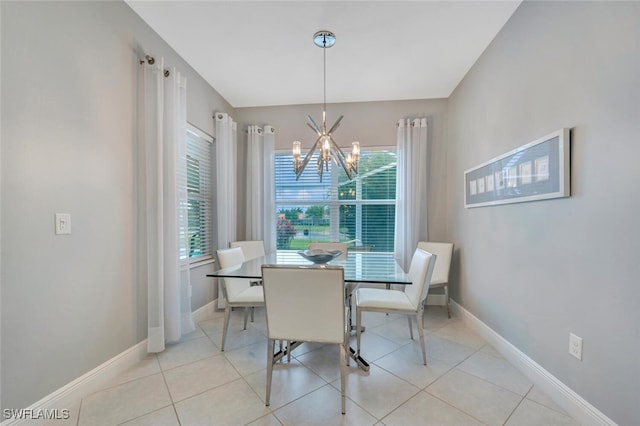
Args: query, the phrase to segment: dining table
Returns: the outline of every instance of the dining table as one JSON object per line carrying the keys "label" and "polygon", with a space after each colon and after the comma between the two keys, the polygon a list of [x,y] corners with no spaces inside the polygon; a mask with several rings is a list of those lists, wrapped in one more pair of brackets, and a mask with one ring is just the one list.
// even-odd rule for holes
{"label": "dining table", "polygon": [[[411,279],[398,263],[392,254],[371,252],[349,252],[345,259],[335,259],[329,262],[330,265],[342,266],[344,270],[345,292],[345,299],[349,312],[348,317],[349,327],[353,328],[351,318],[351,294],[359,286],[363,284],[384,284],[388,288],[391,284],[406,285],[411,285]],[[313,265],[311,261],[304,258],[295,250],[279,250],[260,257],[247,260],[241,264],[217,270],[207,275],[207,277],[223,278],[246,278],[256,283],[260,282],[262,273],[262,265]],[[350,346],[349,351],[350,356],[362,370],[369,371],[369,363]],[[284,356],[286,352],[282,351],[276,358]],[[296,347],[292,346],[286,349],[290,352]]]}

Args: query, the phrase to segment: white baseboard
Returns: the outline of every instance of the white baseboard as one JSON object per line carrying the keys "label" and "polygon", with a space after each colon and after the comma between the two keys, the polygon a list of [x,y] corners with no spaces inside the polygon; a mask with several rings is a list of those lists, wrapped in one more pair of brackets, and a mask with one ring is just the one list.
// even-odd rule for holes
{"label": "white baseboard", "polygon": [[[68,407],[88,395],[102,388],[105,384],[142,360],[147,356],[147,338],[85,374],[26,408],[25,411],[37,412],[41,410],[50,410]],[[195,323],[211,318],[216,310],[217,298],[192,313]],[[0,426],[19,425],[28,419],[9,419],[1,422]]]}
{"label": "white baseboard", "polygon": [[445,295],[443,294],[429,294],[426,301],[426,305],[445,305],[445,300],[446,302]]}
{"label": "white baseboard", "polygon": [[550,373],[460,305],[451,299],[450,304],[451,311],[457,314],[465,323],[482,337],[508,361],[522,372],[539,388],[571,416],[583,425],[605,425],[616,426],[615,422],[610,419]]}
{"label": "white baseboard", "polygon": [[214,299],[214,300],[199,308],[192,313],[193,321],[197,324],[198,322],[206,320],[212,318],[217,309],[216,307],[218,303],[218,299]]}
{"label": "white baseboard", "polygon": [[[87,395],[100,389],[110,380],[122,373],[139,362],[147,356],[147,339],[142,341],[107,361],[26,408],[25,411],[37,412],[41,410],[49,410],[65,408],[78,401]],[[18,425],[28,419],[9,419],[0,423],[0,426]]]}

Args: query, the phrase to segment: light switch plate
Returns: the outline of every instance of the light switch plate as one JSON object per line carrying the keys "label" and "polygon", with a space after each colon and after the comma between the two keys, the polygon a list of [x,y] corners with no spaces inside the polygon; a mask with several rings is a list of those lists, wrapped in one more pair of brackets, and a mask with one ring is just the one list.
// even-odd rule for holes
{"label": "light switch plate", "polygon": [[66,213],[55,213],[55,234],[60,235],[71,234],[71,221],[70,214]]}

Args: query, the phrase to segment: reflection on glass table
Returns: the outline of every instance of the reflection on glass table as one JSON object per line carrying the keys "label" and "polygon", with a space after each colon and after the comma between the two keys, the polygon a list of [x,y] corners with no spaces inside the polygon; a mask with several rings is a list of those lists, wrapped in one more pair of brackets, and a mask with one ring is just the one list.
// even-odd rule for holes
{"label": "reflection on glass table", "polygon": [[[408,275],[400,266],[391,254],[368,252],[349,253],[346,259],[335,259],[327,264],[340,266],[344,268],[345,287],[347,306],[351,308],[350,297],[352,292],[362,283],[384,284],[388,286],[392,284],[410,285],[411,281]],[[273,265],[314,265],[311,261],[304,258],[295,250],[281,250],[262,257],[248,260],[241,264],[233,267],[220,269],[208,275],[208,277],[229,278],[245,278],[261,280],[262,276],[262,265],[268,264]],[[350,347],[350,355],[362,370],[369,371],[369,364]],[[349,309],[349,324],[351,327],[351,309]]]}

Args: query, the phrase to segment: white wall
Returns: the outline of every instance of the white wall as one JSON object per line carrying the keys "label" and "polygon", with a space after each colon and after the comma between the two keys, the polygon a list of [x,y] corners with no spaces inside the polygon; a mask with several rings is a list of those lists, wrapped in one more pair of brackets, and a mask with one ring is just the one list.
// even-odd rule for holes
{"label": "white wall", "polygon": [[[447,232],[458,248],[454,262],[456,268],[451,297],[614,421],[624,426],[640,423],[640,364],[637,357],[640,352],[640,237],[640,166],[640,140],[640,2],[524,2],[464,79],[449,100],[449,166]],[[481,208],[465,209],[463,203],[463,171],[563,127],[571,127],[571,176],[572,194],[571,198]],[[584,338],[583,362],[568,355],[568,338],[570,331]]]}
{"label": "white wall", "polygon": [[[165,63],[184,73],[188,81],[188,121],[213,135],[213,112],[234,110],[123,2],[1,2],[2,61],[2,213],[2,357],[2,408],[23,408],[146,338],[146,292],[136,286],[134,258],[135,212],[134,159],[136,80],[139,59],[147,53],[165,58]],[[213,285],[203,278],[202,270],[194,272],[194,309],[214,298]],[[54,215],[57,211],[72,214],[72,235],[54,236]]]}

